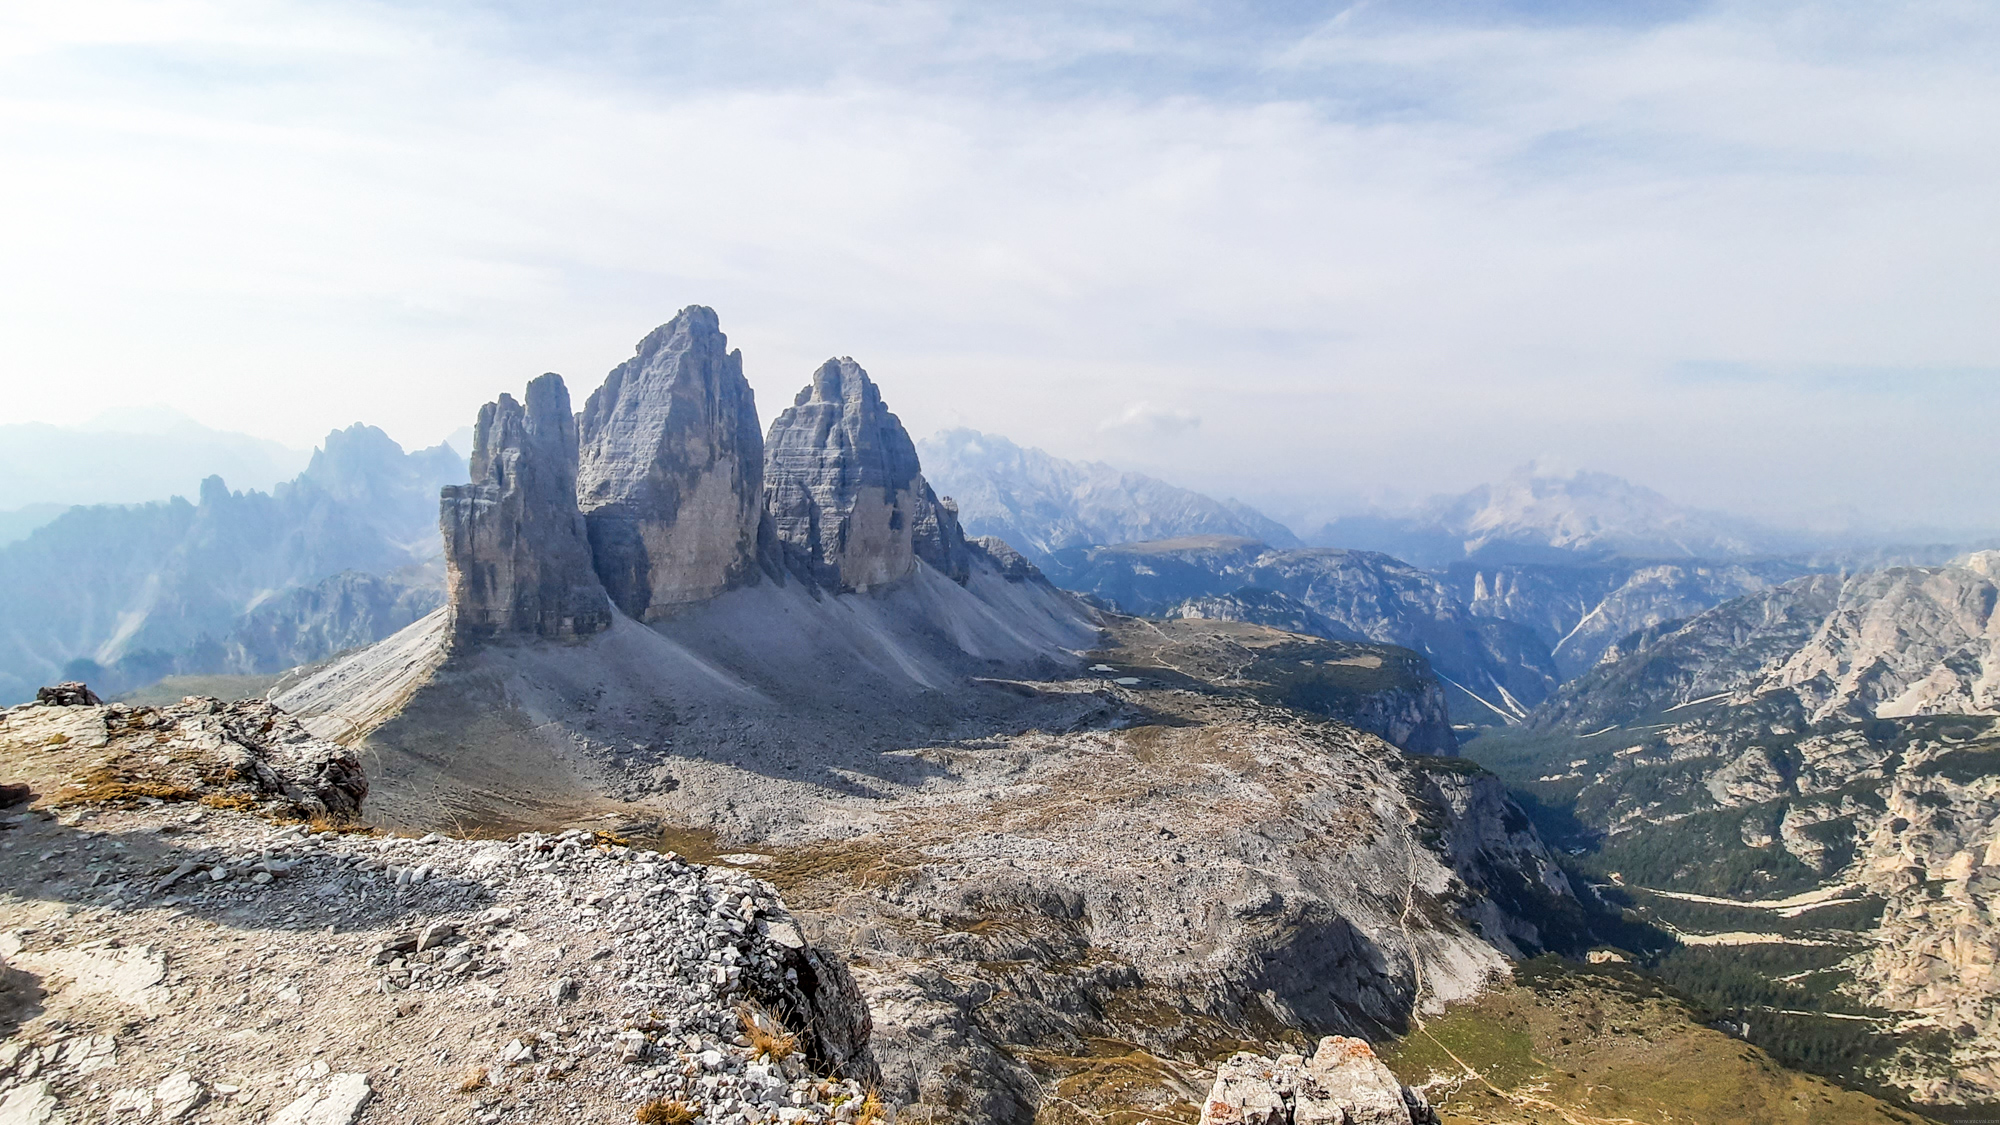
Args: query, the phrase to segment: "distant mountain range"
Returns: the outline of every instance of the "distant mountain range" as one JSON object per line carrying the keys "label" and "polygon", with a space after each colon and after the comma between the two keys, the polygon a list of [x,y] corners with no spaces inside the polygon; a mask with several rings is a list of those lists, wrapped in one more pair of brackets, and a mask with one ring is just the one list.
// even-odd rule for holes
{"label": "distant mountain range", "polygon": [[[969,537],[996,537],[1045,569],[1052,581],[1140,613],[1164,613],[1188,598],[1222,599],[1201,613],[1320,624],[1296,630],[1335,639],[1407,644],[1429,655],[1455,690],[1458,721],[1516,720],[1557,684],[1587,673],[1620,638],[1813,573],[1944,562],[1960,548],[1823,550],[1745,521],[1683,507],[1653,491],[1605,473],[1520,469],[1503,480],[1402,513],[1337,518],[1309,538],[1335,552],[1308,552],[1293,531],[1254,508],[1098,462],[1071,461],[972,429],[952,429],[915,444],[926,478]],[[407,455],[381,432],[361,425],[332,435],[301,475],[270,490],[232,491],[222,480],[264,480],[296,455],[273,443],[212,430],[167,412],[164,421],[111,417],[75,430],[38,425],[0,426],[0,467],[27,467],[1,477],[0,497],[29,502],[0,514],[0,608],[18,603],[0,650],[0,699],[19,698],[75,660],[109,691],[169,673],[271,672],[382,637],[442,602],[436,488],[465,479],[464,461],[449,445]],[[70,511],[50,499],[150,495],[200,468],[199,499]],[[1339,592],[1361,573],[1408,588],[1367,605],[1338,603]],[[90,592],[80,603],[46,605],[37,591],[80,579]],[[1189,550],[1188,541],[1236,540],[1238,548]],[[85,466],[58,481],[52,464]]]}
{"label": "distant mountain range", "polygon": [[[0,513],[6,514],[33,505],[52,516],[47,507],[111,503],[140,503],[196,494],[203,479],[219,475],[239,488],[267,491],[301,472],[312,453],[246,434],[212,429],[163,406],[112,411],[76,426],[58,426],[45,423],[0,424]],[[6,541],[5,523],[0,521],[0,542]]]}
{"label": "distant mountain range", "polygon": [[1798,551],[1806,543],[1737,518],[1679,506],[1659,493],[1609,474],[1594,472],[1553,473],[1529,465],[1516,470],[1501,481],[1454,496],[1437,497],[1410,513],[1345,516],[1330,522],[1309,538],[1316,544],[1380,551],[1426,567],[1442,567],[1465,560],[1501,563],[1563,563],[1619,557],[1651,559],[1727,558]]}
{"label": "distant mountain range", "polygon": [[954,428],[917,443],[927,476],[939,494],[955,500],[961,523],[969,535],[999,537],[1038,563],[1063,549],[1208,535],[1240,536],[1281,548],[1301,545],[1290,528],[1235,500],[1220,500],[1137,473],[1123,471],[1103,463],[1070,461],[975,430]]}
{"label": "distant mountain range", "polygon": [[1555,689],[1560,680],[1547,647],[1528,626],[1474,614],[1437,576],[1380,553],[1327,549],[1277,549],[1251,539],[1205,536],[1103,547],[1073,548],[1054,554],[1043,568],[1052,581],[1129,613],[1231,619],[1286,628],[1335,640],[1363,640],[1401,646],[1425,655],[1442,680],[1455,721],[1492,724],[1517,721]]}
{"label": "distant mountain range", "polygon": [[196,504],[183,498],[140,504],[73,507],[18,541],[0,547],[0,703],[31,698],[36,687],[64,677],[87,677],[100,690],[113,693],[180,672],[271,673],[385,636],[441,603],[442,576],[437,518],[438,489],[465,478],[465,461],[447,445],[407,454],[378,428],[358,425],[331,433],[300,475],[270,491],[232,491],[219,475],[201,481]]}
{"label": "distant mountain range", "polygon": [[1701,703],[1724,700],[1741,707],[1778,692],[1796,701],[1805,722],[1937,714],[2000,714],[2000,617],[1995,617],[2000,551],[1974,553],[1946,567],[1897,567],[1851,575],[1821,574],[1805,576],[1625,638],[1592,670],[1566,687],[1536,715],[1537,724],[1588,730],[1674,712]]}

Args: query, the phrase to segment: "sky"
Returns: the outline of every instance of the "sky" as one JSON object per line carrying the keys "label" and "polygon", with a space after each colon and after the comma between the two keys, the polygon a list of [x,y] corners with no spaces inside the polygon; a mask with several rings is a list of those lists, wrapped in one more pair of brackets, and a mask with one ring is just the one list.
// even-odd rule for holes
{"label": "sky", "polygon": [[964,425],[1253,502],[1294,524],[1467,488],[1533,459],[1619,473],[1686,503],[1796,526],[2000,527],[1992,441],[2000,416],[2000,7],[1989,3],[1659,2],[1045,3],[480,3],[15,1],[0,23],[0,421],[73,421],[114,405],[165,404],[205,424],[303,447],[357,419],[421,447],[466,426],[480,403],[554,369],[580,401],[647,331],[690,303],[717,308],[769,420],[831,355],[859,359],[916,436]]}

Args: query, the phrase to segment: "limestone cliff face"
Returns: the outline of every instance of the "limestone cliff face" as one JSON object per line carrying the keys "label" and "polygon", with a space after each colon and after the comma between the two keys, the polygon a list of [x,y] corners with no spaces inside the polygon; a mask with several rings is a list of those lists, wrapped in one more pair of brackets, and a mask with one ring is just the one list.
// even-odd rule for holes
{"label": "limestone cliff face", "polygon": [[639,343],[635,357],[613,370],[582,411],[577,501],[585,516],[596,570],[613,601],[630,616],[651,621],[755,579],[763,490],[764,447],[751,388],[742,374],[741,352],[729,351],[714,310],[691,305]]}
{"label": "limestone cliff face", "polygon": [[868,374],[850,358],[828,360],[815,372],[812,382],[774,422],[766,441],[766,506],[780,566],[804,580],[832,592],[867,591],[908,577],[920,558],[962,582],[972,559],[953,508],[938,500],[922,476],[915,447],[898,418],[887,409]]}
{"label": "limestone cliff face", "polygon": [[552,637],[585,636],[605,629],[611,621],[605,593],[592,568],[584,521],[576,504],[577,435],[566,388],[558,375],[546,374],[529,383],[522,403],[505,394],[481,409],[475,433],[470,483],[442,489],[440,521],[446,549],[449,597],[456,636],[467,637],[518,633]]}
{"label": "limestone cliff face", "polygon": [[1727,697],[1736,706],[1780,692],[1795,695],[1811,721],[2000,711],[2000,592],[1982,554],[1945,567],[1896,567],[1848,576],[1812,575],[1730,601],[1655,633],[1629,637],[1607,651],[1614,656],[1566,686],[1535,716],[1534,724],[1591,730],[1707,699]]}
{"label": "limestone cliff face", "polygon": [[1993,753],[2000,748],[2000,723],[1977,719],[1924,732],[1903,747],[1911,763],[1882,789],[1885,808],[1860,836],[1856,864],[1843,874],[1886,901],[1873,946],[1856,964],[1856,981],[1864,996],[1892,1010],[1915,1013],[1955,1033],[1950,1067],[1939,1073],[1897,1080],[1925,1100],[1988,1102],[2000,1093],[2000,881],[2000,780],[1989,769]]}
{"label": "limestone cliff face", "polygon": [[1994,614],[2000,591],[1989,572],[1968,565],[1937,568],[1902,567],[1854,576],[1842,588],[1837,605],[1816,634],[1772,675],[1773,683],[1794,689],[1818,720],[1837,714],[1892,717],[1928,714],[1993,713],[2000,708],[2000,617]]}

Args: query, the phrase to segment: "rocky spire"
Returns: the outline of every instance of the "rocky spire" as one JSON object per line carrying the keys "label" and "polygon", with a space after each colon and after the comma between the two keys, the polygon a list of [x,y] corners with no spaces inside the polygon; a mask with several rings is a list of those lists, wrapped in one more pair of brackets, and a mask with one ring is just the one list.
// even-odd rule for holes
{"label": "rocky spire", "polygon": [[703,600],[756,579],[758,527],[762,508],[763,442],[751,389],[743,376],[740,352],[729,351],[714,310],[691,305],[639,343],[635,357],[614,369],[587,402],[580,417],[581,447],[576,499],[585,517],[596,570],[614,603],[640,620],[657,620],[682,604]]}
{"label": "rocky spire", "polygon": [[955,510],[940,503],[922,478],[916,448],[896,416],[887,410],[867,373],[850,358],[828,360],[772,426],[766,440],[766,506],[779,559],[784,568],[823,589],[839,592],[865,590],[907,577],[921,557],[962,581],[970,561]]}
{"label": "rocky spire", "polygon": [[475,432],[469,483],[442,489],[440,521],[446,548],[449,592],[455,631],[460,637],[523,633],[551,637],[585,636],[610,625],[610,607],[592,566],[584,522],[576,504],[577,438],[567,390],[560,376],[548,373],[528,383],[522,403],[505,394],[481,408]]}

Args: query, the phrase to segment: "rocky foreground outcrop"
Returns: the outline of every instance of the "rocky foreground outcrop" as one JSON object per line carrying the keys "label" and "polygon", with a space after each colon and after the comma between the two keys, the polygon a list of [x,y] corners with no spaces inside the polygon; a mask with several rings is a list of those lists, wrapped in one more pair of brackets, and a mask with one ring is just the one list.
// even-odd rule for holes
{"label": "rocky foreground outcrop", "polygon": [[[481,841],[323,830],[285,817],[305,809],[301,742],[269,707],[191,700],[176,709],[27,705],[0,713],[0,775],[35,778],[42,799],[0,813],[0,1121],[51,1125],[85,1120],[350,1125],[356,1121],[591,1119],[791,1124],[880,1120],[869,1013],[844,965],[816,952],[768,883],[582,830]],[[112,777],[97,763],[143,745],[146,759],[171,763],[149,778]],[[250,753],[249,781],[189,765],[225,762]],[[366,784],[353,770],[329,785],[357,801]],[[279,789],[258,788],[267,768],[280,777]],[[62,772],[86,778],[84,787],[57,784]]]}
{"label": "rocky foreground outcrop", "polygon": [[610,626],[610,606],[594,569],[585,523],[576,501],[578,451],[576,425],[563,379],[551,372],[529,382],[522,403],[505,394],[481,408],[474,434],[470,483],[442,489],[441,522],[446,544],[449,600],[456,632],[463,637],[529,634],[550,638],[586,636]]}
{"label": "rocky foreground outcrop", "polygon": [[209,807],[257,811],[270,816],[346,821],[358,816],[369,786],[353,750],[312,736],[294,718],[261,699],[225,703],[195,697],[165,708],[100,703],[85,685],[69,683],[43,689],[44,701],[0,710],[0,780],[23,786],[52,804],[143,806],[191,799]]}
{"label": "rocky foreground outcrop", "polygon": [[1322,1037],[1310,1058],[1291,1053],[1273,1058],[1240,1051],[1217,1069],[1215,1082],[1201,1109],[1200,1125],[1433,1125],[1438,1119],[1420,1092],[1403,1086],[1363,1040],[1337,1036]]}
{"label": "rocky foreground outcrop", "polygon": [[640,341],[634,357],[613,370],[588,399],[580,416],[581,457],[577,481],[578,502],[586,517],[595,566],[614,602],[628,615],[647,622],[755,579],[763,504],[764,444],[752,391],[743,374],[741,352],[729,350],[714,310],[692,305]]}

